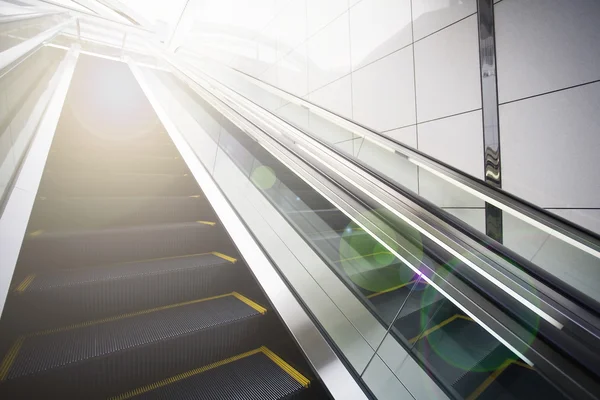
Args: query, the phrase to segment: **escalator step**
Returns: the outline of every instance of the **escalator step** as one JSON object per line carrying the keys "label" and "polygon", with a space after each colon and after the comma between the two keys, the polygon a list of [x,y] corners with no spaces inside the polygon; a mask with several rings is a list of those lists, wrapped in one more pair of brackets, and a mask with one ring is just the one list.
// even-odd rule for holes
{"label": "escalator step", "polygon": [[179,373],[201,365],[205,365],[260,346],[260,318],[267,310],[238,293],[233,293],[126,314],[21,336],[15,342],[0,365],[0,395],[6,391],[18,390],[21,395],[27,394],[28,388],[43,388],[48,391],[107,390],[123,391],[124,386],[129,388],[147,384],[163,378],[174,370]]}
{"label": "escalator step", "polygon": [[199,368],[187,372],[147,386],[136,389],[112,398],[111,400],[124,400],[132,398],[141,399],[179,399],[183,400],[192,399],[259,399],[269,400],[290,399],[301,393],[311,383],[292,367],[265,347],[242,354]]}
{"label": "escalator step", "polygon": [[105,196],[109,197],[122,196],[187,196],[196,195],[199,190],[196,182],[190,174],[162,174],[99,172],[71,172],[46,170],[39,187],[38,194],[45,197],[70,196],[74,197],[81,196]]}
{"label": "escalator step", "polygon": [[96,152],[92,153],[72,152],[66,152],[52,151],[49,156],[45,167],[51,170],[59,170],[65,168],[67,169],[77,165],[78,170],[115,171],[121,172],[170,173],[174,174],[187,172],[186,164],[177,156],[150,156],[143,154],[130,154],[119,152]]}
{"label": "escalator step", "polygon": [[42,229],[47,231],[77,229],[92,229],[118,226],[155,224],[177,222],[191,222],[199,220],[214,220],[214,214],[203,195],[171,197],[85,197],[39,198],[34,207],[28,228],[30,232]]}
{"label": "escalator step", "polygon": [[[25,239],[18,263],[23,266],[22,272],[31,273],[41,270],[77,268],[96,265],[152,259],[153,258],[170,257],[188,254],[196,254],[221,250],[218,246],[223,244],[222,231],[215,229],[215,223],[208,221],[121,227],[98,230],[57,232],[34,231],[29,233]],[[31,269],[35,266],[36,270]]]}
{"label": "escalator step", "polygon": [[415,347],[420,354],[427,354],[427,364],[446,382],[453,385],[466,375],[502,344],[479,325],[461,314],[457,314],[435,326],[430,327],[424,332],[416,343]]}
{"label": "escalator step", "polygon": [[29,324],[34,323],[38,329],[44,329],[95,318],[192,300],[199,297],[207,297],[234,290],[242,290],[236,278],[240,274],[239,267],[234,265],[235,259],[220,253],[215,252],[204,254],[175,257],[137,262],[116,264],[70,270],[60,270],[28,275],[16,286],[11,299],[15,312],[28,315],[27,319],[15,318],[23,327],[18,331],[28,331],[32,329]]}

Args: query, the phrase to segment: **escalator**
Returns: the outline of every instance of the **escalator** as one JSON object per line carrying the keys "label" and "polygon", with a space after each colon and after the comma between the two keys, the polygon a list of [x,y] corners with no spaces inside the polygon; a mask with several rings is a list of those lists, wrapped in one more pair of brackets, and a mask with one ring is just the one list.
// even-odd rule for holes
{"label": "escalator", "polygon": [[[373,312],[386,326],[391,324],[390,332],[396,340],[406,345],[412,353],[453,398],[476,399],[528,399],[532,398],[567,399],[553,384],[445,297],[423,279],[424,273],[416,273],[330,202],[276,160],[258,144],[233,127],[227,127],[228,137],[221,135],[220,142],[232,156],[236,154],[240,169],[245,164],[268,166],[277,178],[276,183],[262,189],[263,193],[313,247],[342,280]],[[423,263],[452,275],[459,266],[441,255],[433,243],[396,220],[396,234],[389,231],[405,249],[414,254],[418,253]],[[241,156],[246,151],[256,160],[249,163],[249,155]],[[383,211],[373,209],[370,213],[377,214]],[[254,183],[261,186],[257,178]]]}
{"label": "escalator", "polygon": [[[384,232],[399,244],[395,251],[409,258],[409,253],[418,258],[423,266],[417,273],[398,258],[358,224],[266,150],[261,142],[254,140],[228,121],[216,119],[217,113],[209,104],[198,97],[194,98],[191,90],[167,74],[163,75],[164,82],[172,81],[171,91],[180,90],[182,99],[186,92],[210,118],[200,119],[205,129],[216,120],[224,127],[217,138],[220,147],[307,242],[346,285],[368,307],[384,326],[390,326],[390,333],[396,341],[404,345],[412,355],[446,391],[451,398],[484,399],[510,398],[523,400],[538,395],[544,398],[558,399],[569,398],[522,355],[527,353],[526,347],[539,338],[535,330],[540,323],[539,317],[528,317],[532,332],[527,338],[531,341],[521,348],[511,349],[425,280],[429,268],[441,275],[459,275],[467,267],[458,260],[453,258],[430,239],[398,220],[388,219],[393,229],[384,228]],[[365,215],[384,219],[390,217],[388,212],[365,203]],[[394,354],[386,354],[392,366]]]}
{"label": "escalator", "polygon": [[230,398],[283,399],[328,397],[236,250],[232,242],[125,64],[81,56],[75,71],[43,175],[0,324],[0,398],[179,398]]}

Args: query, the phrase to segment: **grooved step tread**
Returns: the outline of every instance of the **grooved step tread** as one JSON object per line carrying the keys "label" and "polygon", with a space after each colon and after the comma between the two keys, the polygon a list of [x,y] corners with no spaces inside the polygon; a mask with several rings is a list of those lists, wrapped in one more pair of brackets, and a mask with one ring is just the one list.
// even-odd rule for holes
{"label": "grooved step tread", "polygon": [[202,367],[183,373],[149,385],[115,396],[110,400],[124,400],[132,398],[141,399],[227,399],[232,398],[243,399],[258,398],[266,400],[274,400],[287,398],[301,391],[310,385],[310,381],[279,357],[264,346],[257,349]]}
{"label": "grooved step tread", "polygon": [[137,262],[131,262],[71,270],[55,271],[39,274],[30,274],[16,287],[15,292],[22,294],[45,291],[123,279],[138,278],[145,276],[197,268],[207,268],[219,265],[231,264],[236,259],[217,252],[203,254],[162,258]]}
{"label": "grooved step tread", "polygon": [[265,313],[266,309],[235,292],[223,295],[131,313],[44,331],[37,332],[19,337],[12,346],[0,365],[0,380],[9,380],[25,376],[107,355],[189,334],[220,325],[226,325]]}

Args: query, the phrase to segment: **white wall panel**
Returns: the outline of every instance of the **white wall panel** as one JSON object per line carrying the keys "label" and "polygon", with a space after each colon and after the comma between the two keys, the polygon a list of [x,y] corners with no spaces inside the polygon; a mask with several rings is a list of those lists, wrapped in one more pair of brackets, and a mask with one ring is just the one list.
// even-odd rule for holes
{"label": "white wall panel", "polygon": [[307,35],[311,36],[335,19],[348,9],[348,0],[329,0],[325,1],[321,0],[307,0],[307,20],[308,28]]}
{"label": "white wall panel", "polygon": [[600,27],[600,2],[596,0],[504,0],[495,6],[499,102],[504,102],[513,100],[600,79]]}
{"label": "white wall panel", "polygon": [[308,40],[309,83],[309,89],[311,92],[349,73],[350,71],[350,47],[349,36],[348,13],[346,12],[331,23]]}
{"label": "white wall panel", "polygon": [[383,57],[394,51],[411,44],[412,40],[410,0],[363,0],[350,10],[351,55],[353,70]]}
{"label": "white wall panel", "polygon": [[387,131],[383,134],[398,142],[405,144],[412,147],[417,148],[417,138],[416,125],[406,127],[397,129]]}
{"label": "white wall panel", "polygon": [[415,58],[418,121],[426,121],[462,112],[473,110],[481,107],[481,99],[479,63],[479,52],[477,26],[477,19],[475,15],[466,19],[420,41],[415,44]]}
{"label": "white wall panel", "polygon": [[600,195],[597,164],[600,147],[600,82],[580,87],[520,101],[500,106],[500,122],[503,180],[503,189],[545,208],[587,208],[600,206]]}
{"label": "white wall panel", "polygon": [[280,88],[297,96],[304,96],[308,91],[308,78],[307,63],[306,48],[305,44],[302,44],[288,54],[278,62],[278,80]]}
{"label": "white wall panel", "polygon": [[418,128],[419,149],[427,154],[483,180],[483,165],[484,161],[483,150],[483,132],[481,110],[420,124]]}
{"label": "white wall panel", "polygon": [[280,59],[300,44],[305,41],[307,33],[306,8],[306,0],[294,0],[289,2],[281,12],[275,19],[275,29],[278,40],[277,45],[278,59]]}
{"label": "white wall panel", "polygon": [[412,47],[407,47],[359,70],[354,72],[352,76],[353,102],[354,119],[376,130],[384,131],[415,124],[415,100],[414,93],[412,51]]}
{"label": "white wall panel", "polygon": [[352,118],[352,88],[351,75],[346,76],[337,80],[324,87],[313,92],[309,96],[309,100],[314,103],[331,111],[347,118]]}
{"label": "white wall panel", "polygon": [[475,0],[447,1],[449,0],[412,0],[414,40],[418,40],[430,34],[446,27],[467,16],[476,12],[477,8]]}

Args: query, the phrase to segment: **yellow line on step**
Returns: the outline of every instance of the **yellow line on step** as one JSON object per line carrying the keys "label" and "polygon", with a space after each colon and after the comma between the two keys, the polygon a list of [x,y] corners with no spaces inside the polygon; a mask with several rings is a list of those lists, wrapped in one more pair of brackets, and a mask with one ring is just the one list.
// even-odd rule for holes
{"label": "yellow line on step", "polygon": [[186,379],[205,372],[231,363],[239,360],[259,353],[263,353],[277,365],[305,387],[309,386],[310,381],[288,364],[267,348],[263,346],[262,347],[219,361],[171,377],[127,392],[117,396],[110,398],[110,400],[126,400],[134,397],[154,390]]}
{"label": "yellow line on step", "polygon": [[209,254],[212,254],[223,259],[232,263],[238,262],[237,261],[237,259],[226,255],[222,253],[218,252],[213,252]]}
{"label": "yellow line on step", "polygon": [[507,359],[491,374],[487,377],[485,381],[480,384],[467,398],[466,400],[475,400],[511,365],[514,364],[518,366],[530,369],[534,369],[529,365],[524,363],[516,360]]}
{"label": "yellow line on step", "polygon": [[255,302],[240,294],[236,292],[232,292],[231,294],[239,300],[243,302],[257,311],[262,314],[265,314],[267,311],[267,309],[261,306]]}
{"label": "yellow line on step", "polygon": [[237,298],[235,292],[215,296],[184,302],[148,309],[105,318],[81,323],[73,324],[68,326],[40,331],[26,336],[28,337],[39,336],[67,331],[71,330],[100,324],[124,319],[137,316],[149,314],[155,312],[166,310],[174,308],[222,298],[230,296],[233,296]]}
{"label": "yellow line on step", "polygon": [[425,337],[457,319],[463,319],[469,321],[473,321],[471,318],[461,314],[456,314],[451,317],[447,319],[427,330],[422,334],[415,337],[409,340],[410,343],[414,343],[418,340]]}
{"label": "yellow line on step", "polygon": [[196,221],[197,223],[206,225],[215,226],[216,224],[216,222],[208,221]]}
{"label": "yellow line on step", "polygon": [[309,386],[310,380],[305,377],[299,372],[286,362],[270,350],[263,346],[261,348],[263,353],[268,357],[276,364],[293,378],[305,388]]}
{"label": "yellow line on step", "polygon": [[5,381],[8,375],[10,369],[20,350],[25,339],[25,336],[20,336],[13,344],[4,358],[0,367],[0,381]]}
{"label": "yellow line on step", "polygon": [[36,276],[36,274],[29,274],[17,287],[15,290],[18,293],[23,293],[35,278]]}
{"label": "yellow line on step", "polygon": [[373,293],[365,297],[369,298],[372,298],[382,294],[388,293],[395,290],[399,289],[415,282],[417,281],[413,280],[412,281],[396,286],[384,290],[379,292]]}
{"label": "yellow line on step", "polygon": [[368,257],[380,255],[385,254],[385,255],[389,255],[393,254],[388,251],[383,251],[381,252],[377,252],[364,255],[361,255],[353,257],[341,259],[337,261],[334,261],[337,263],[354,260]]}
{"label": "yellow line on step", "polygon": [[27,235],[30,237],[36,237],[40,235],[44,232],[42,229],[38,229],[38,230],[32,232]]}

